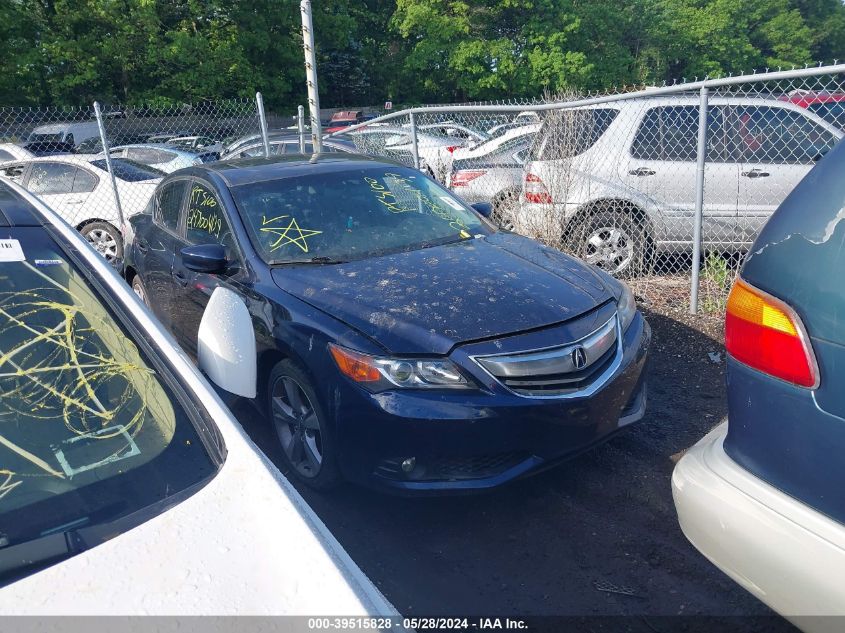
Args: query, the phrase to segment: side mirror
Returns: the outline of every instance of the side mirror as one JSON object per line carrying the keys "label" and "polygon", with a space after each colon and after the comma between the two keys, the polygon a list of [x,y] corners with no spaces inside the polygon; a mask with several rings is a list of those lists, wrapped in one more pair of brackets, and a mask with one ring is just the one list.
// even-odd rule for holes
{"label": "side mirror", "polygon": [[214,274],[225,272],[227,265],[227,261],[225,249],[221,244],[204,244],[185,247],[180,252],[183,264],[188,270],[205,273]]}
{"label": "side mirror", "polygon": [[471,204],[471,207],[477,211],[478,213],[486,218],[490,218],[492,214],[493,208],[493,204],[486,202],[479,202]]}
{"label": "side mirror", "polygon": [[230,393],[247,398],[255,398],[257,391],[257,359],[255,335],[251,317],[247,308],[242,299],[234,291],[218,286],[212,294],[202,316],[198,332],[198,366],[217,386]]}

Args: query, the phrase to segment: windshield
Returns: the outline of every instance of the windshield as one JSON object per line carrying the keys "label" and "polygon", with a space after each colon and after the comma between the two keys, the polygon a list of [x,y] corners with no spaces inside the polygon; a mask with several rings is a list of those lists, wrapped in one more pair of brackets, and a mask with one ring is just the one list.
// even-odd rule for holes
{"label": "windshield", "polygon": [[337,171],[238,186],[231,190],[255,248],[265,261],[272,263],[319,261],[343,261],[420,248],[435,244],[466,239],[491,232],[491,228],[463,203],[420,172],[406,168],[381,166],[377,168]]}
{"label": "windshield", "polygon": [[[115,177],[128,182],[140,182],[162,178],[166,173],[159,170],[135,161],[127,159],[112,157],[111,162]],[[107,163],[105,159],[99,159],[91,161],[92,165],[104,171],[108,171]]]}
{"label": "windshield", "polygon": [[190,396],[175,397],[179,385],[152,351],[117,320],[84,274],[43,228],[14,228],[3,235],[0,259],[0,491],[0,585],[8,579],[1,572],[15,569],[15,545],[73,526],[104,524],[156,503],[210,477],[217,469],[181,402]]}

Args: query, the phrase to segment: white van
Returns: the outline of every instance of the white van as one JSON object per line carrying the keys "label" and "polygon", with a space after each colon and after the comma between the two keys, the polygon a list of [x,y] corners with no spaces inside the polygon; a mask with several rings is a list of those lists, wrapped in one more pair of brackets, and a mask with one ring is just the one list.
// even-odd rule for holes
{"label": "white van", "polygon": [[84,141],[88,139],[98,137],[99,133],[98,125],[96,121],[89,122],[62,122],[40,126],[35,128],[28,137],[27,142],[61,142],[71,144],[78,147]]}

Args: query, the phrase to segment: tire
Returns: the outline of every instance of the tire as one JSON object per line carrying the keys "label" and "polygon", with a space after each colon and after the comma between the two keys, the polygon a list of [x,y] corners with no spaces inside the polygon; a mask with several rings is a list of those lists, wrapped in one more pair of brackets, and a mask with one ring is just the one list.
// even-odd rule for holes
{"label": "tire", "polygon": [[145,305],[150,306],[147,296],[146,290],[140,277],[141,275],[135,274],[131,281],[131,285],[132,289],[138,297]]}
{"label": "tire", "polygon": [[574,230],[567,241],[571,252],[588,263],[593,264],[615,277],[626,278],[636,277],[647,272],[647,265],[650,260],[650,240],[642,225],[636,221],[630,212],[611,210],[594,214]]}
{"label": "tire", "polygon": [[289,471],[297,479],[312,488],[324,491],[337,487],[342,479],[337,464],[335,444],[329,427],[328,420],[307,375],[292,360],[285,359],[276,364],[270,374],[267,387],[267,408],[281,448],[282,457]]}
{"label": "tire", "polygon": [[514,222],[515,216],[518,206],[519,191],[507,191],[496,198],[493,202],[493,210],[491,215],[491,219],[496,225],[505,230],[509,231],[513,231],[515,227]]}
{"label": "tire", "polygon": [[116,260],[122,260],[124,255],[124,245],[122,236],[119,230],[111,224],[103,221],[95,221],[86,224],[80,227],[79,231],[85,238],[110,264]]}

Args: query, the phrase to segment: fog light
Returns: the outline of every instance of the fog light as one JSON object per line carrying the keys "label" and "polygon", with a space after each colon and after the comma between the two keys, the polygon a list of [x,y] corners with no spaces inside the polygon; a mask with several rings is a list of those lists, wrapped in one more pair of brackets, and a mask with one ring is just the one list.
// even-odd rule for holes
{"label": "fog light", "polygon": [[416,462],[414,457],[404,459],[401,463],[401,468],[404,473],[409,473],[415,468]]}

